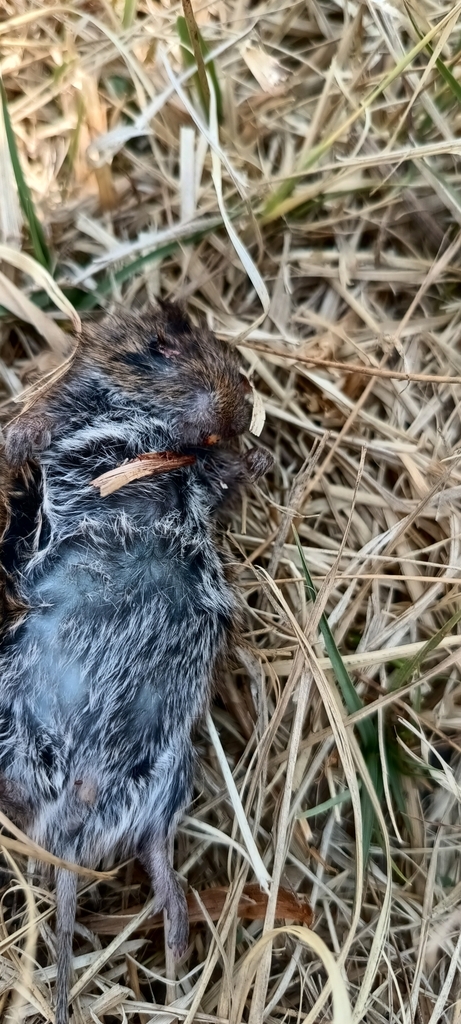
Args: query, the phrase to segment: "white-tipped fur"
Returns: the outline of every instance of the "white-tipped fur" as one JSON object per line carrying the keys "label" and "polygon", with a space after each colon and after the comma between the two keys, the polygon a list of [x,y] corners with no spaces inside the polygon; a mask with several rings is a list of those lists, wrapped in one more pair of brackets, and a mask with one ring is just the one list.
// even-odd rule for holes
{"label": "white-tipped fur", "polygon": [[[32,527],[29,509],[26,534],[22,534],[21,506],[13,506],[3,548],[18,595],[29,609],[3,637],[0,653],[0,780],[10,808],[19,808],[22,825],[35,840],[57,855],[94,868],[105,858],[138,854],[148,869],[158,897],[158,909],[166,908],[170,921],[169,940],[177,955],[185,948],[188,930],[186,900],[167,858],[167,842],[192,794],[193,770],[192,726],[208,704],[215,666],[226,648],[236,602],[215,536],[214,513],[225,495],[269,466],[260,453],[243,459],[225,448],[200,448],[202,435],[240,433],[244,421],[236,356],[220,347],[217,370],[211,339],[197,371],[211,389],[214,372],[221,396],[225,393],[227,371],[231,403],[208,402],[210,424],[203,409],[194,442],[192,371],[185,357],[182,365],[160,331],[155,342],[155,317],[133,355],[140,391],[118,370],[94,369],[89,358],[77,362],[33,411],[33,421],[16,421],[6,448],[16,466],[27,450],[35,459],[35,485],[40,493]],[[90,484],[99,473],[144,451],[165,451],[178,442],[179,411],[185,416],[190,443],[197,443],[195,465],[134,483],[103,499]],[[57,1024],[66,1024],[76,879],[65,872],[57,872],[58,936]],[[173,415],[167,397],[173,382],[178,405]],[[200,343],[192,334],[194,360],[200,360]],[[123,335],[119,336],[117,358],[123,362]],[[115,383],[113,373],[120,373],[122,384]]]}

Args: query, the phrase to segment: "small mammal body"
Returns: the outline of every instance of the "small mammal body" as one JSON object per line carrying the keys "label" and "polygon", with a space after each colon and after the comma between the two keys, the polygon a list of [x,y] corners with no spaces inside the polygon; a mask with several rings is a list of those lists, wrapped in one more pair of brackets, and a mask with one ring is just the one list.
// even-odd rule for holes
{"label": "small mammal body", "polygon": [[[167,854],[168,841],[192,795],[193,761],[191,730],[209,701],[215,667],[225,651],[235,612],[235,598],[215,536],[214,513],[240,486],[261,476],[273,462],[266,450],[254,447],[243,457],[227,444],[247,429],[251,418],[251,389],[240,371],[237,355],[206,329],[194,329],[178,306],[166,304],[146,314],[112,316],[84,334],[66,371],[9,427],[3,459],[4,534],[0,554],[5,627],[0,637],[0,808],[52,854],[95,869],[108,858],[137,855],[149,872],[159,910],[165,909],[169,920],[168,944],[180,957],[188,942],[187,904]],[[58,971],[56,993],[56,1024],[68,1022],[68,987],[76,902],[77,874],[56,869]],[[137,480],[103,498],[90,481],[144,452],[193,453],[195,463],[158,476]]]}

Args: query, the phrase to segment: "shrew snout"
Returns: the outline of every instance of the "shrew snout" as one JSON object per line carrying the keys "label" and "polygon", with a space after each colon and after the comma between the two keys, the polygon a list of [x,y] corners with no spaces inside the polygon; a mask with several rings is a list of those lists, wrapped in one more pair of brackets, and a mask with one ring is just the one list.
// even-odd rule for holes
{"label": "shrew snout", "polygon": [[246,378],[241,375],[237,383],[232,388],[226,381],[226,388],[210,390],[204,388],[195,394],[180,427],[179,439],[182,445],[192,446],[212,445],[221,440],[228,440],[245,432],[250,426],[252,415],[253,400],[251,386]]}

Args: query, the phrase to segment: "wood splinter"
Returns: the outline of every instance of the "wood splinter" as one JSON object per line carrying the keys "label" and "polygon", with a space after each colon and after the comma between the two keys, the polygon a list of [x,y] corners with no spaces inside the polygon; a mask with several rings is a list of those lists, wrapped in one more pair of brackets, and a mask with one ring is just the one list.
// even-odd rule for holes
{"label": "wood splinter", "polygon": [[115,492],[130,482],[135,480],[170,471],[195,463],[195,455],[180,455],[173,452],[147,452],[140,455],[104,473],[91,481],[91,486],[98,487],[102,498]]}

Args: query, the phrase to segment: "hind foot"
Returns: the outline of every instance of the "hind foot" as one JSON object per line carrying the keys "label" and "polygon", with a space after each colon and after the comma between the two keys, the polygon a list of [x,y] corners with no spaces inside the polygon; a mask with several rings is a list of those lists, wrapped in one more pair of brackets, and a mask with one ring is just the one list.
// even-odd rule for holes
{"label": "hind foot", "polygon": [[168,945],[176,959],[181,959],[187,947],[189,932],[189,921],[187,901],[179,880],[170,863],[167,850],[167,842],[163,839],[156,839],[150,838],[144,845],[143,849],[139,853],[139,857],[149,873],[155,897],[155,912],[166,911],[169,926],[167,939]]}
{"label": "hind foot", "polygon": [[189,936],[189,919],[187,901],[179,881],[172,871],[172,878],[169,884],[169,890],[164,908],[166,912],[168,920],[168,934],[167,939],[169,948],[172,950],[175,959],[180,959],[184,954],[187,948]]}

